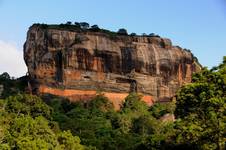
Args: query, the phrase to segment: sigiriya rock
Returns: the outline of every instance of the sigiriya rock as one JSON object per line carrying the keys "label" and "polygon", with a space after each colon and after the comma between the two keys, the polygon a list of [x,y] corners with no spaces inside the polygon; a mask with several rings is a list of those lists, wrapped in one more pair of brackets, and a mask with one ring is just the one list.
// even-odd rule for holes
{"label": "sigiriya rock", "polygon": [[24,47],[24,57],[29,73],[31,87],[33,92],[42,94],[47,93],[60,96],[67,97],[71,100],[88,100],[95,96],[97,91],[102,91],[113,103],[117,107],[130,92],[137,92],[143,94],[143,100],[150,105],[155,101],[168,101],[174,96],[179,87],[186,83],[191,82],[192,73],[197,72],[201,67],[191,52],[178,46],[173,46],[171,40],[157,36],[143,36],[114,34],[105,30],[96,30],[76,28],[71,25],[69,28],[59,25],[44,25],[34,24],[29,29]]}

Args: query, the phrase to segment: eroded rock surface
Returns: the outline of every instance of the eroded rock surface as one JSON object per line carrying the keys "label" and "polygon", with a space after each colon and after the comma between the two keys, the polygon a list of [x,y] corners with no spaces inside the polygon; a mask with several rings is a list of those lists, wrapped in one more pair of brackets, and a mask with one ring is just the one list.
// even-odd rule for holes
{"label": "eroded rock surface", "polygon": [[67,93],[65,90],[75,90],[66,96],[70,96],[76,95],[76,91],[85,91],[79,95],[89,95],[89,91],[102,91],[106,93],[114,93],[110,99],[114,98],[118,94],[133,92],[141,93],[155,101],[167,101],[173,96],[179,87],[185,83],[190,82],[192,73],[200,69],[192,53],[177,46],[173,46],[169,39],[157,37],[129,36],[118,35],[113,36],[106,33],[86,31],[74,31],[50,28],[43,28],[37,25],[33,25],[29,29],[26,42],[24,46],[24,57],[31,80],[33,91],[50,93],[58,95],[65,95],[55,91],[60,90]]}

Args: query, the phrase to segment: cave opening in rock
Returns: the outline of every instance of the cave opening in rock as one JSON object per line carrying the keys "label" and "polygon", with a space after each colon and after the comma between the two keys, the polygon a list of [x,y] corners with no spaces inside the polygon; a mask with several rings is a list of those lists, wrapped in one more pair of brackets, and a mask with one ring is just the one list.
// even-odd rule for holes
{"label": "cave opening in rock", "polygon": [[130,92],[133,92],[131,93],[136,92],[137,92],[137,84],[136,80],[131,80],[130,83]]}
{"label": "cave opening in rock", "polygon": [[55,77],[56,75],[56,80],[60,82],[64,81],[63,80],[63,65],[62,67],[63,63],[62,64],[63,58],[61,50],[60,52],[59,50],[56,54],[55,61],[56,69],[56,73]]}

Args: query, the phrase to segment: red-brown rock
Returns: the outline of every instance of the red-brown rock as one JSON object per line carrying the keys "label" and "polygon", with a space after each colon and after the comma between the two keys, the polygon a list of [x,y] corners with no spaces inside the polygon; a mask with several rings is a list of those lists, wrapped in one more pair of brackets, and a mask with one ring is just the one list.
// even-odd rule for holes
{"label": "red-brown rock", "polygon": [[129,92],[135,92],[142,93],[146,102],[150,104],[154,101],[162,100],[167,101],[173,96],[180,86],[191,81],[191,75],[200,69],[200,65],[196,62],[191,52],[185,50],[177,46],[173,46],[170,40],[165,38],[155,37],[116,35],[107,34],[109,33],[75,30],[70,30],[58,27],[43,27],[39,25],[33,25],[29,30],[27,34],[27,39],[24,48],[24,57],[31,80],[32,87],[34,92],[47,93],[69,97],[72,100],[88,99],[97,93],[94,91],[103,91],[117,106],[127,96]]}

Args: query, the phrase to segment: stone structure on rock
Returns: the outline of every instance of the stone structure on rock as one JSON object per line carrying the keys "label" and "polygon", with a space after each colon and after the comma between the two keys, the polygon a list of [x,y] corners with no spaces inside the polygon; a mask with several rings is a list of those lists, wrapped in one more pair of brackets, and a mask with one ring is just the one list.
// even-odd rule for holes
{"label": "stone structure on rock", "polygon": [[201,67],[190,51],[183,49],[178,46],[173,46],[169,39],[153,36],[137,36],[121,35],[105,32],[106,30],[95,31],[79,29],[74,29],[58,26],[36,25],[31,26],[27,34],[27,39],[24,48],[24,58],[27,65],[33,92],[46,93],[67,97],[72,100],[88,100],[96,94],[96,91],[101,91],[116,105],[120,104],[129,92],[137,92],[144,95],[143,99],[151,105],[153,101],[168,101],[173,96],[180,86],[191,81],[191,77],[192,73],[198,71]]}

